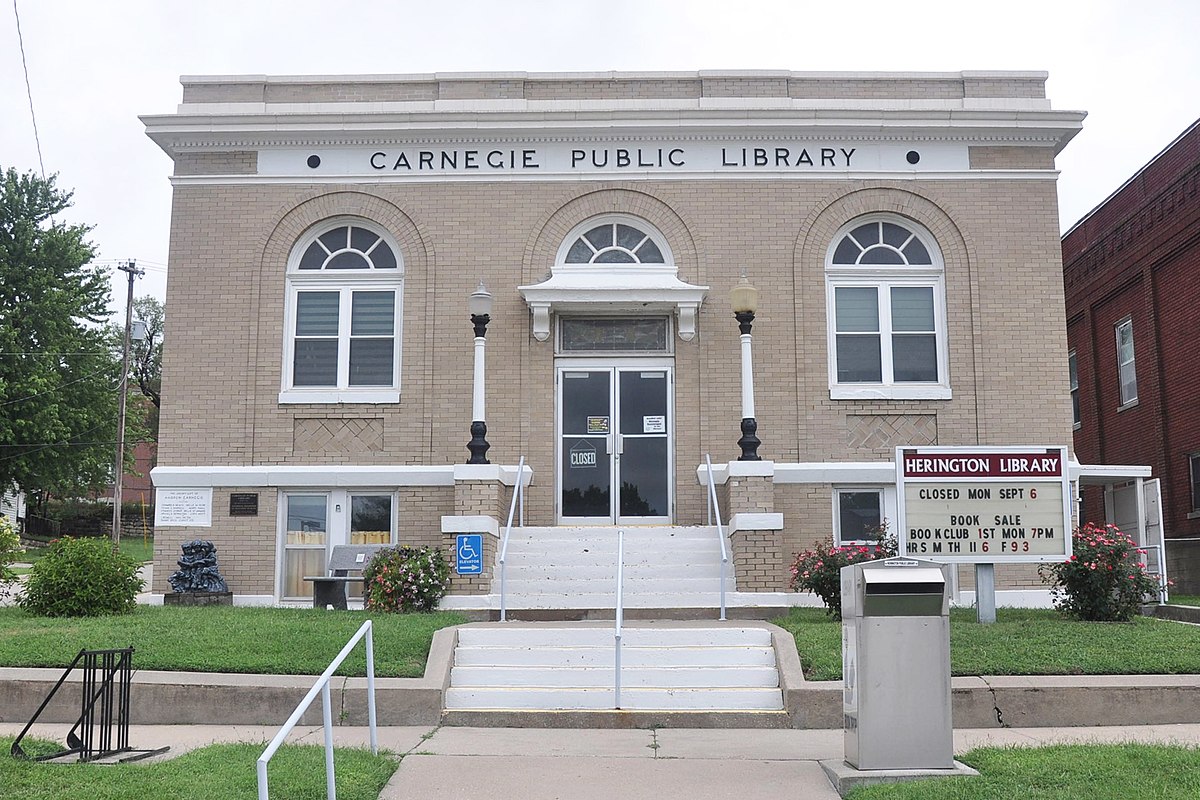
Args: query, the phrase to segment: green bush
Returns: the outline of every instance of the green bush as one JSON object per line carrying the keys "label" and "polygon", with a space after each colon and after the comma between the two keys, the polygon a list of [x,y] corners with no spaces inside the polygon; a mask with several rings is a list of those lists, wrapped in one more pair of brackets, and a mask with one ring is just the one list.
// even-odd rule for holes
{"label": "green bush", "polygon": [[1051,592],[1055,607],[1064,614],[1084,621],[1129,621],[1138,613],[1142,604],[1157,597],[1160,587],[1158,581],[1146,573],[1145,551],[1138,549],[1136,543],[1113,524],[1102,526],[1090,522],[1074,530],[1070,560],[1039,568],[1043,580],[1052,585]]}
{"label": "green bush", "polygon": [[449,588],[450,569],[442,550],[430,547],[393,547],[382,550],[373,557],[364,570],[364,596],[366,609],[391,612],[425,612],[434,610]]}
{"label": "green bush", "polygon": [[145,584],[138,576],[139,563],[127,555],[113,551],[111,542],[106,539],[87,539],[63,538],[51,542],[49,551],[31,569],[20,605],[31,613],[51,617],[97,616],[126,613],[134,610],[137,594]]}
{"label": "green bush", "polygon": [[817,595],[825,606],[828,614],[836,619],[841,619],[841,594],[840,571],[842,567],[868,561],[892,557],[897,553],[897,540],[887,534],[886,520],[877,531],[879,538],[877,545],[850,545],[834,547],[830,538],[826,539],[815,548],[797,554],[790,569],[792,577],[789,585],[793,591],[809,591]]}
{"label": "green bush", "polygon": [[12,564],[25,550],[21,545],[19,535],[5,517],[0,517],[0,592],[8,584],[15,580],[16,576],[11,568]]}

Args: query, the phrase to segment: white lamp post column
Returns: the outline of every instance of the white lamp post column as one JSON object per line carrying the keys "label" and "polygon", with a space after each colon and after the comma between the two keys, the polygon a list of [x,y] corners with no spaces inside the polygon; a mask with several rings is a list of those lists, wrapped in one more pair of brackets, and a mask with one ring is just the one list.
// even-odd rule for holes
{"label": "white lamp post column", "polygon": [[731,305],[739,325],[741,348],[741,400],[742,410],[741,431],[742,435],[738,442],[742,452],[737,460],[762,460],[757,451],[761,443],[756,434],[757,426],[754,398],[752,356],[752,338],[751,331],[757,305],[758,290],[749,283],[744,275],[731,292]]}
{"label": "white lamp post column", "polygon": [[467,464],[490,464],[485,455],[490,446],[486,439],[487,432],[485,410],[485,364],[486,328],[490,320],[490,314],[492,307],[492,297],[481,280],[478,287],[469,297],[469,308],[475,336],[474,341],[474,358],[471,439],[466,448],[471,452]]}

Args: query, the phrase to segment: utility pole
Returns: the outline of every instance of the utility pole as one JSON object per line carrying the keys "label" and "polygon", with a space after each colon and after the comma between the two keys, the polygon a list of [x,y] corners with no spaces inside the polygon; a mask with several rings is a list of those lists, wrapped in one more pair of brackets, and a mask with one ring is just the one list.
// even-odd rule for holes
{"label": "utility pole", "polygon": [[112,542],[114,553],[119,550],[121,527],[121,513],[126,414],[127,386],[135,278],[145,273],[137,268],[134,260],[130,260],[116,269],[128,273],[128,288],[121,377],[119,388],[118,422],[113,493],[113,513]]}

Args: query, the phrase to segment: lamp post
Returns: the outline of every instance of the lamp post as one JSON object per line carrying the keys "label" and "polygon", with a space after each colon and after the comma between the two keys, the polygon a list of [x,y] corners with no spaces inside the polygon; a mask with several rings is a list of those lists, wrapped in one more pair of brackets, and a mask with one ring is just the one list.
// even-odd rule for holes
{"label": "lamp post", "polygon": [[471,439],[466,448],[471,452],[467,464],[490,464],[485,455],[490,446],[486,439],[487,428],[485,418],[485,359],[486,329],[489,322],[493,299],[481,279],[478,286],[470,295],[468,302],[471,320],[474,330],[474,361]]}
{"label": "lamp post", "polygon": [[752,340],[751,331],[758,300],[758,290],[748,282],[744,274],[731,292],[730,298],[735,317],[739,325],[741,346],[741,402],[742,406],[741,437],[738,442],[742,452],[738,460],[753,461],[762,460],[757,451],[761,442],[756,435],[757,423],[755,416],[752,361]]}
{"label": "lamp post", "polygon": [[117,268],[128,274],[128,289],[121,378],[119,386],[118,409],[118,420],[113,491],[113,518],[111,535],[114,552],[119,549],[121,526],[121,513],[127,391],[130,343],[132,338],[139,341],[145,338],[146,328],[145,324],[139,321],[136,326],[132,319],[134,287],[135,278],[143,273],[132,260]]}

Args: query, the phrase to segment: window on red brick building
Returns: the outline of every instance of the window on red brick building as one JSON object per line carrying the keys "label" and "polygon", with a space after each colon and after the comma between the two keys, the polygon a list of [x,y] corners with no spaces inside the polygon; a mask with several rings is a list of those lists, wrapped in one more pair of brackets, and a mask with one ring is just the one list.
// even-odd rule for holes
{"label": "window on red brick building", "polygon": [[1118,367],[1120,405],[1125,406],[1135,402],[1138,398],[1135,355],[1132,322],[1131,318],[1126,318],[1115,326]]}
{"label": "window on red brick building", "polygon": [[1081,427],[1080,396],[1076,352],[1073,350],[1069,352],[1068,360],[1070,392],[1073,416],[1073,423],[1075,427]]}
{"label": "window on red brick building", "polygon": [[1191,496],[1191,505],[1193,513],[1200,513],[1200,453],[1193,453],[1189,457]]}

